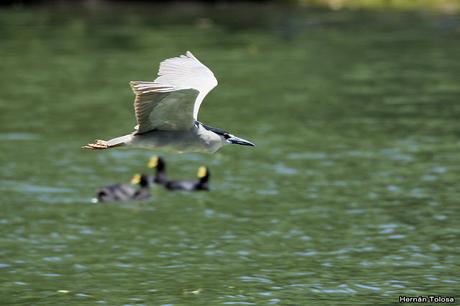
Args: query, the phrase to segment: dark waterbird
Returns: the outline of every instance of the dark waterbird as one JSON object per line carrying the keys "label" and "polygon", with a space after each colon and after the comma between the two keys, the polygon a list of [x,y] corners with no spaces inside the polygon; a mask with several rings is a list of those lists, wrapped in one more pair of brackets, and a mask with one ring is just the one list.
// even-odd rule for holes
{"label": "dark waterbird", "polygon": [[153,169],[155,169],[155,175],[149,175],[148,178],[150,184],[157,184],[162,185],[167,181],[166,176],[166,164],[163,158],[159,156],[152,156],[148,163],[148,168]]}
{"label": "dark waterbird", "polygon": [[141,200],[146,199],[150,197],[148,176],[144,174],[137,174],[132,177],[131,184],[116,184],[103,187],[97,190],[96,197],[97,202],[113,202],[118,201],[137,200]]}
{"label": "dark waterbird", "polygon": [[209,191],[210,170],[206,167],[203,166],[198,169],[197,175],[198,181],[176,180],[178,181],[170,180],[166,181],[164,185],[166,189],[170,190],[193,191]]}

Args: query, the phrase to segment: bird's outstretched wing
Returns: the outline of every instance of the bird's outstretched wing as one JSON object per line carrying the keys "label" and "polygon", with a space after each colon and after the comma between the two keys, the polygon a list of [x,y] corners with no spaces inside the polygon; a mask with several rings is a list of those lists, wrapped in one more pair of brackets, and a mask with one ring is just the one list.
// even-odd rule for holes
{"label": "bird's outstretched wing", "polygon": [[211,71],[194,57],[188,50],[186,55],[165,60],[161,63],[157,78],[152,82],[132,81],[130,84],[136,96],[134,105],[137,123],[135,134],[139,134],[144,133],[154,129],[163,130],[183,130],[191,128],[196,120],[201,103],[206,95],[217,85],[217,81]]}

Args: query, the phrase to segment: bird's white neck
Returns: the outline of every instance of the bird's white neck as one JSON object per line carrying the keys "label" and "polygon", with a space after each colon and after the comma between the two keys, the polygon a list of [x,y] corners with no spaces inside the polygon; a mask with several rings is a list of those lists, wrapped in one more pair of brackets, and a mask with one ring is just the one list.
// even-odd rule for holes
{"label": "bird's white neck", "polygon": [[206,147],[211,153],[215,152],[220,148],[227,143],[223,137],[205,128],[201,123],[197,122],[196,129],[197,127],[197,133],[202,141]]}

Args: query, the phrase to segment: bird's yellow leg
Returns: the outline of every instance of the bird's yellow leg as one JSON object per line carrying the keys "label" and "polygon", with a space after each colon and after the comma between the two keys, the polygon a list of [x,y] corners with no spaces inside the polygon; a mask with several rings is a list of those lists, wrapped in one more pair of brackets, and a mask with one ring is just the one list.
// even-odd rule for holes
{"label": "bird's yellow leg", "polygon": [[84,146],[81,148],[88,149],[100,150],[109,148],[107,141],[101,140],[96,140],[96,142],[95,143],[91,143]]}

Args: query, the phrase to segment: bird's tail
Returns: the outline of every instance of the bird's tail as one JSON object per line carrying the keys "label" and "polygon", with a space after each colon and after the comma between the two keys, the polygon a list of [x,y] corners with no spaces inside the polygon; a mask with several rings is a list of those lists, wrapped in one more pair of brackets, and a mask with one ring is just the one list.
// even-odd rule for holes
{"label": "bird's tail", "polygon": [[114,138],[108,141],[102,140],[97,140],[93,143],[90,143],[84,146],[82,146],[83,149],[98,150],[102,150],[126,145],[127,142],[131,139],[131,135],[127,135],[115,138]]}

